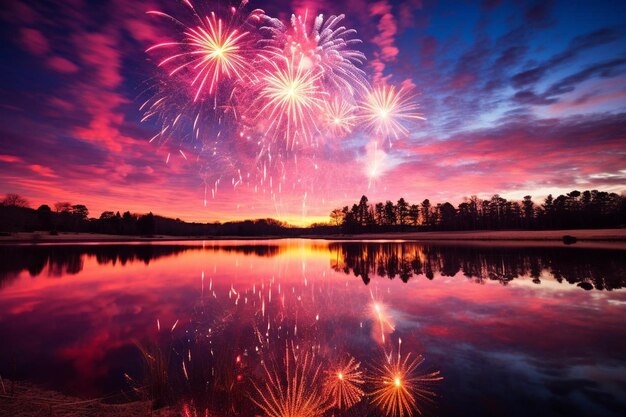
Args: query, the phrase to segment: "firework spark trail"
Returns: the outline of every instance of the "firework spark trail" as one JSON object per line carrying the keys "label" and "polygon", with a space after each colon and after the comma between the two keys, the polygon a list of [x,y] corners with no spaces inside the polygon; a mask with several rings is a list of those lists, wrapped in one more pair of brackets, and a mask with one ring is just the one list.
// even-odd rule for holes
{"label": "firework spark trail", "polygon": [[375,298],[373,293],[370,289],[370,295],[372,302],[368,306],[371,315],[373,319],[378,323],[380,330],[380,341],[383,345],[386,339],[385,334],[395,331],[395,327],[391,315],[387,311],[387,306],[383,303]]}
{"label": "firework spark trail", "polygon": [[360,363],[354,357],[350,356],[336,365],[332,366],[330,370],[325,371],[325,376],[323,386],[323,391],[326,396],[333,399],[333,406],[341,410],[345,410],[350,408],[360,401],[364,395],[364,393],[361,387],[364,382],[362,370],[360,372]]}
{"label": "firework spark trail", "polygon": [[436,395],[430,386],[443,379],[438,371],[420,375],[416,374],[417,368],[424,362],[424,357],[418,354],[413,360],[410,353],[403,358],[398,347],[397,355],[385,355],[385,360],[383,364],[373,368],[373,375],[369,378],[375,388],[370,394],[372,404],[378,407],[386,416],[395,417],[413,416],[415,412],[422,415],[421,403],[425,402],[432,403]]}

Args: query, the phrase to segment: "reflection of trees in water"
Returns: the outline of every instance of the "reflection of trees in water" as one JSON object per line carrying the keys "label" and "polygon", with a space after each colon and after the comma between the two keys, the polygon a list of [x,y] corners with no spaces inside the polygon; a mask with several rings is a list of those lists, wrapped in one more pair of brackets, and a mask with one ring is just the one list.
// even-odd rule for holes
{"label": "reflection of trees in water", "polygon": [[329,245],[331,256],[331,267],[335,270],[360,276],[367,285],[373,275],[393,279],[397,277],[406,283],[412,276],[423,276],[432,280],[436,272],[443,276],[454,276],[459,273],[480,283],[486,280],[496,280],[504,284],[516,278],[526,276],[531,277],[538,285],[544,270],[559,282],[565,281],[589,289],[593,288],[609,290],[623,288],[626,277],[626,252],[618,250],[587,249],[558,247],[504,247],[435,245],[414,243],[386,243],[336,242]]}
{"label": "reflection of trees in water", "polygon": [[33,277],[41,275],[45,270],[48,276],[57,277],[79,273],[83,269],[86,256],[95,257],[98,264],[104,265],[109,264],[114,265],[119,264],[123,265],[134,262],[142,262],[147,265],[153,260],[164,257],[174,256],[187,251],[203,251],[237,253],[266,257],[276,256],[280,251],[280,246],[271,244],[263,245],[224,245],[204,246],[164,245],[138,245],[130,244],[110,245],[58,245],[36,246],[20,246],[12,245],[0,246],[0,288],[16,278],[21,271],[26,271]]}

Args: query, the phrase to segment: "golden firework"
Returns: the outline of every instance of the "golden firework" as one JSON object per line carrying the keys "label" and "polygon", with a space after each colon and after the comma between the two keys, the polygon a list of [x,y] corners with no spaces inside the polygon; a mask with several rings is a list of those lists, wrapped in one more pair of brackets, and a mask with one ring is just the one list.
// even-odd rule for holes
{"label": "golden firework", "polygon": [[261,409],[266,417],[321,417],[332,406],[327,397],[321,395],[320,370],[321,366],[315,363],[314,355],[308,350],[298,350],[292,346],[287,346],[282,366],[275,366],[271,369],[263,362],[265,383],[261,385],[253,384],[259,397],[253,397],[252,401]]}
{"label": "golden firework", "polygon": [[415,372],[425,359],[420,355],[413,359],[409,353],[403,360],[399,353],[395,362],[391,357],[387,357],[383,365],[379,367],[375,367],[373,371],[372,382],[375,388],[371,393],[372,403],[376,406],[387,416],[396,417],[413,416],[415,411],[421,415],[420,401],[432,402],[435,394],[430,388],[431,384],[442,379],[439,371],[417,376]]}
{"label": "golden firework", "polygon": [[363,377],[363,373],[359,369],[361,364],[354,357],[349,356],[326,372],[323,384],[323,393],[333,401],[333,406],[339,409],[348,409],[360,401],[364,394],[361,387],[364,382]]}

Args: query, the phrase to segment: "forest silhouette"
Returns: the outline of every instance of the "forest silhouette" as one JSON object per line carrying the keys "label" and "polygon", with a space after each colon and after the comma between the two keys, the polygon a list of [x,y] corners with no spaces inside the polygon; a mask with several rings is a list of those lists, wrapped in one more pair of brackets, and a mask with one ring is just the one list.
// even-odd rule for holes
{"label": "forest silhouette", "polygon": [[45,204],[35,209],[31,208],[27,200],[16,194],[8,194],[0,203],[0,233],[44,231],[53,235],[62,232],[73,232],[147,236],[158,235],[183,236],[284,236],[348,234],[401,231],[514,230],[545,230],[606,228],[623,227],[626,219],[626,196],[597,190],[575,191],[555,197],[549,195],[540,203],[534,202],[531,196],[525,196],[522,201],[508,200],[497,194],[484,200],[474,196],[467,198],[456,207],[448,202],[433,204],[428,198],[419,203],[411,203],[402,197],[395,203],[389,200],[371,204],[365,195],[351,206],[331,210],[328,223],[314,224],[308,227],[295,227],[271,218],[239,221],[196,223],[159,216],[152,213],[141,214],[126,212],[103,211],[98,217],[90,217],[89,209],[83,204],[74,204],[67,202],[57,202],[51,207]]}

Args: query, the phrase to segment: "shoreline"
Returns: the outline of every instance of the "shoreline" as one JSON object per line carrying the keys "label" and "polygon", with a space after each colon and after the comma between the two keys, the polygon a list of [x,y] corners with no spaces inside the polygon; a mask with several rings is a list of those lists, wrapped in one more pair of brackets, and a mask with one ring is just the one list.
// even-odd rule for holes
{"label": "shoreline", "polygon": [[394,241],[457,242],[556,242],[563,243],[563,236],[574,236],[578,242],[626,242],[626,228],[622,229],[579,229],[536,231],[521,230],[443,231],[421,232],[396,232],[353,234],[310,235],[278,236],[271,235],[259,236],[171,236],[167,235],[145,236],[112,235],[87,233],[61,233],[57,235],[51,235],[45,232],[24,232],[14,233],[7,236],[0,236],[0,244],[15,244],[86,243],[143,243],[184,241],[188,242],[199,241],[212,241],[235,240],[241,241],[297,239],[344,241]]}

